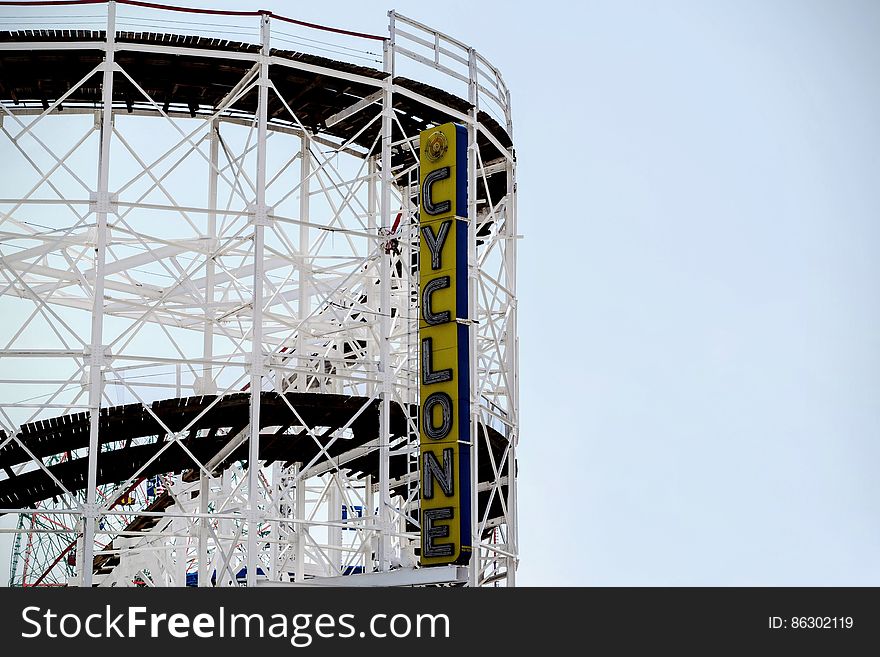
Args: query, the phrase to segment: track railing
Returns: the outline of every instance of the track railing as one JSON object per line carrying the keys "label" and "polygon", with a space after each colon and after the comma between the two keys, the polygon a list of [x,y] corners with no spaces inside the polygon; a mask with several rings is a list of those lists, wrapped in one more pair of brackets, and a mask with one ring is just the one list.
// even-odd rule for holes
{"label": "track railing", "polygon": [[[407,63],[414,63],[435,73],[432,80],[438,87],[467,99],[479,109],[491,114],[512,136],[510,92],[498,68],[474,48],[455,38],[392,10],[389,14],[389,37],[329,26],[289,17],[266,10],[245,10],[239,11],[190,7],[138,0],[0,0],[0,30],[30,31],[49,28],[99,30],[107,24],[105,7],[113,2],[117,7],[116,29],[122,31],[190,34],[212,38],[238,40],[248,43],[259,43],[261,23],[247,19],[268,17],[271,23],[271,46],[279,49],[306,52],[378,69],[382,63],[382,48],[390,41],[391,71],[399,75]],[[414,79],[424,79],[422,67]]]}
{"label": "track railing", "polygon": [[486,111],[502,124],[512,138],[512,121],[510,105],[510,93],[499,69],[490,63],[487,58],[463,42],[404,15],[391,11],[389,15],[389,30],[396,74],[397,58],[402,57],[432,69],[447,78],[447,84],[437,83],[442,88],[448,89],[450,80],[464,84],[467,88],[463,95],[479,109]]}

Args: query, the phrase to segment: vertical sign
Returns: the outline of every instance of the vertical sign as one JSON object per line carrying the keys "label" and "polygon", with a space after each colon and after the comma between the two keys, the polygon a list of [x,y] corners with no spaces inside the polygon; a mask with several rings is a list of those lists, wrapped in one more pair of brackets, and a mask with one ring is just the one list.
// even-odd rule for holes
{"label": "vertical sign", "polygon": [[468,564],[471,554],[470,390],[468,314],[467,130],[462,126],[448,123],[422,132],[420,138],[420,299],[419,303],[420,453],[421,565]]}

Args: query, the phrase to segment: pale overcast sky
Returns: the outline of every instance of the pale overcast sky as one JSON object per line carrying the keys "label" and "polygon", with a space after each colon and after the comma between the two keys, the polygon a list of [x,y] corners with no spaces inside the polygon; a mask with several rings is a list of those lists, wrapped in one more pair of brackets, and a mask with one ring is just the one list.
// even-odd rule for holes
{"label": "pale overcast sky", "polygon": [[[521,585],[880,585],[880,478],[876,474],[880,457],[880,103],[880,4],[867,1],[672,1],[644,2],[396,2],[395,9],[473,45],[501,69],[512,92],[519,171],[521,393],[520,501]],[[241,9],[265,8],[296,18],[383,34],[388,3],[359,0],[322,3],[189,1],[182,4]],[[0,579],[6,580],[8,549],[0,553]]]}

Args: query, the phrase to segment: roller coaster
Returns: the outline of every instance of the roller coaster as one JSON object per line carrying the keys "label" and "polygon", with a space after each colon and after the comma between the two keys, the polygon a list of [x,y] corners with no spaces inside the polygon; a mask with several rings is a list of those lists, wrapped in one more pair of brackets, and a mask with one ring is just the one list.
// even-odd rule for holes
{"label": "roller coaster", "polygon": [[[84,2],[1,3],[0,51],[0,140],[6,174],[0,188],[0,409],[0,513],[17,516],[10,580],[13,586],[514,585],[518,558],[516,512],[518,381],[516,318],[516,166],[509,92],[499,71],[473,48],[416,20],[389,11],[389,34],[381,36],[313,24],[264,11],[229,12],[124,1]],[[470,231],[468,249],[472,521],[473,558],[467,566],[419,568],[419,134],[449,121],[467,129]]]}

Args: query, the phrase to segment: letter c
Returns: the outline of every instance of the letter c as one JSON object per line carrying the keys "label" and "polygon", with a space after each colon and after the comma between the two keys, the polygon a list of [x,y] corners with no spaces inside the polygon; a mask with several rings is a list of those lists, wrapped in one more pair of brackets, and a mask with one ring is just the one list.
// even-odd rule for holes
{"label": "letter c", "polygon": [[450,178],[451,172],[450,167],[446,166],[432,171],[426,175],[422,187],[422,205],[425,213],[431,216],[436,216],[451,211],[451,200],[445,200],[435,204],[432,199],[432,188],[435,182]]}

